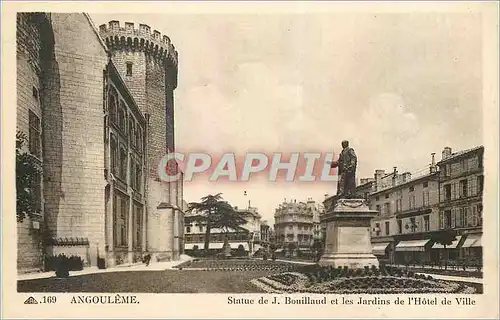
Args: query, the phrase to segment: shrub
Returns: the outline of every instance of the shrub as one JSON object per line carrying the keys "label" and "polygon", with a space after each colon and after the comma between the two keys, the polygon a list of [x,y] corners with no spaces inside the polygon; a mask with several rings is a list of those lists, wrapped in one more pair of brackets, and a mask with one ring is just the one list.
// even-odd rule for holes
{"label": "shrub", "polygon": [[65,274],[64,270],[71,271],[76,271],[83,270],[84,263],[83,259],[79,256],[74,255],[69,257],[64,254],[60,254],[56,256],[49,256],[45,257],[45,271],[56,271],[60,270],[61,274]]}
{"label": "shrub", "polygon": [[56,277],[61,278],[65,278],[69,277],[69,269],[67,264],[65,263],[63,263],[56,266],[56,268],[55,273],[56,271]]}

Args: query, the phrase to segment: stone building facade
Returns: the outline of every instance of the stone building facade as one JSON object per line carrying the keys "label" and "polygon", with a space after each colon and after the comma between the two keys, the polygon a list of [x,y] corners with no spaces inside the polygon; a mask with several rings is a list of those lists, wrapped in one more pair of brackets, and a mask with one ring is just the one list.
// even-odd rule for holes
{"label": "stone building facade", "polygon": [[370,208],[378,211],[379,215],[373,219],[371,234],[374,254],[380,259],[403,264],[406,261],[430,261],[430,239],[432,231],[437,230],[437,226],[439,213],[438,178],[437,168],[434,164],[429,167],[428,172],[414,178],[407,172],[399,175],[395,169],[391,174],[386,174],[378,169],[375,174],[375,190],[370,195]]}
{"label": "stone building facade", "polygon": [[[482,245],[481,241],[483,218],[482,196],[484,179],[483,166],[484,146],[479,146],[453,153],[450,147],[444,148],[441,160],[436,163],[434,154],[432,154],[431,163],[426,169],[413,176],[408,172],[399,174],[396,167],[389,174],[382,170],[375,170],[374,178],[362,179],[356,190],[357,197],[367,199],[370,209],[380,212],[371,222],[371,237],[373,252],[379,259],[389,263],[404,264],[408,263],[441,264],[445,257],[455,264],[481,265],[482,261]],[[451,229],[457,232],[455,240],[445,248],[438,242],[441,234]],[[327,197],[324,203],[328,211],[333,209],[338,196]]]}
{"label": "stone building facade", "polygon": [[[442,153],[442,159],[438,164],[440,169],[439,190],[440,199],[439,206],[439,221],[438,226],[439,230],[454,229],[458,235],[452,245],[446,249],[450,251],[448,255],[450,259],[455,260],[474,259],[482,262],[482,247],[483,205],[482,201],[484,182],[484,169],[483,164],[484,146],[473,148],[452,153],[452,149],[446,146]],[[436,245],[436,249],[444,250],[441,245]]]}
{"label": "stone building facade", "polygon": [[[127,65],[122,67],[119,51],[103,38],[86,13],[19,13],[17,19],[17,130],[26,133],[29,141],[27,150],[38,158],[44,168],[39,184],[32,187],[39,196],[39,213],[18,224],[18,269],[24,270],[43,268],[44,257],[61,253],[79,255],[90,265],[95,265],[98,257],[105,259],[108,265],[137,261],[147,249],[160,259],[176,259],[179,255],[182,236],[182,181],[168,184],[157,181],[157,159],[173,149],[173,91],[176,87],[177,53],[171,44],[164,44],[161,56],[149,45],[147,49],[129,48],[124,50],[139,56],[139,51],[149,63],[135,63],[135,74],[149,80],[140,86],[140,81],[127,82]],[[142,40],[154,37],[145,31]]]}
{"label": "stone building facade", "polygon": [[274,217],[275,221],[274,228],[276,236],[277,253],[284,252],[291,255],[297,255],[298,251],[309,252],[312,245],[315,239],[321,239],[320,209],[314,200],[309,199],[307,202],[285,201],[279,205],[275,212]]}

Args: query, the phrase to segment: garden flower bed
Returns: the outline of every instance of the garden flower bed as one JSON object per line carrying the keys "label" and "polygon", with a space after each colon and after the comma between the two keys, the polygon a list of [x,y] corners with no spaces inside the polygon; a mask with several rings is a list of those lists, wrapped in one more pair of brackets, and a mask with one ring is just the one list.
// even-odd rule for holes
{"label": "garden flower bed", "polygon": [[176,266],[176,268],[181,268],[186,270],[193,269],[212,271],[270,271],[280,273],[292,271],[299,267],[291,263],[259,260],[191,260]]}
{"label": "garden flower bed", "polygon": [[298,268],[297,272],[289,272],[260,278],[252,280],[253,284],[268,292],[279,293],[320,293],[343,294],[369,294],[422,293],[476,293],[476,288],[462,283],[439,280],[394,268],[375,268],[357,269],[322,267],[317,265]]}

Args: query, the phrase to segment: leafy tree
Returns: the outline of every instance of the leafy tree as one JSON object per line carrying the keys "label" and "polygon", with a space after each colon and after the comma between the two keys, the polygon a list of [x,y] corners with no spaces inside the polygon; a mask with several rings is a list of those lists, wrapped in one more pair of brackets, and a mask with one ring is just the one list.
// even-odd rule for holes
{"label": "leafy tree", "polygon": [[292,256],[294,251],[295,251],[296,248],[297,250],[297,246],[296,244],[292,242],[293,243],[289,243],[288,246],[288,248],[290,256]]}
{"label": "leafy tree", "polygon": [[22,222],[26,216],[30,217],[40,209],[38,203],[37,195],[33,192],[33,187],[35,183],[39,182],[40,176],[42,172],[42,167],[40,161],[33,155],[23,150],[24,147],[28,140],[25,133],[18,131],[16,134],[16,209],[17,222]]}
{"label": "leafy tree", "polygon": [[445,254],[444,256],[445,260],[445,270],[447,270],[448,250],[447,252],[446,247],[450,245],[456,240],[457,232],[456,230],[451,229],[447,229],[443,231],[435,234],[432,238],[432,240],[436,243],[443,245]]}
{"label": "leafy tree", "polygon": [[312,250],[314,253],[317,261],[319,261],[319,259],[321,256],[323,247],[323,243],[319,239],[315,239],[312,246]]}
{"label": "leafy tree", "polygon": [[200,217],[197,217],[197,220],[204,223],[206,228],[204,246],[205,251],[208,255],[211,229],[218,228],[225,232],[226,238],[225,242],[227,242],[227,235],[230,230],[244,230],[246,229],[239,227],[247,222],[230,204],[223,200],[221,193],[213,195],[208,195],[202,198],[201,197],[201,202],[194,202],[189,204],[189,212],[195,212],[200,214]]}

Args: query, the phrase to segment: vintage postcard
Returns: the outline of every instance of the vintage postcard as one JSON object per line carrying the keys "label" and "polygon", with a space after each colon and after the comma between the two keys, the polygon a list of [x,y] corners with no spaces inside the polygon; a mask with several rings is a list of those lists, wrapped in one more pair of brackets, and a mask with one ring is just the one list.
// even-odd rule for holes
{"label": "vintage postcard", "polygon": [[9,318],[386,318],[498,318],[498,142],[498,2],[198,2],[115,2],[3,2],[2,7],[2,317]]}

